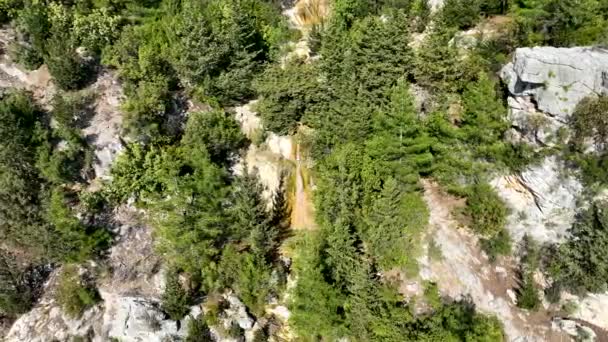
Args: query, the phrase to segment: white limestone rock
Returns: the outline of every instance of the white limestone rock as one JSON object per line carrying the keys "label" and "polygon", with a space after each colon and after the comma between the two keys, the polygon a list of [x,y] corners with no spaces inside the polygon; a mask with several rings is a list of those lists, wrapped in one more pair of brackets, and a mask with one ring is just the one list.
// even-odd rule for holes
{"label": "white limestone rock", "polygon": [[531,166],[526,170],[518,174],[499,177],[494,179],[491,183],[510,210],[506,227],[515,241],[519,241],[526,233],[539,242],[563,242],[567,236],[567,231],[573,223],[577,209],[577,201],[583,190],[582,184],[572,175],[563,174],[564,166],[554,155],[543,160],[540,164]]}
{"label": "white limestone rock", "polygon": [[591,47],[557,48],[553,47],[536,47],[532,48],[517,48],[512,63],[508,63],[501,72],[502,79],[507,83],[510,92],[514,97],[529,96],[534,98],[539,110],[555,117],[560,121],[566,123],[579,101],[588,96],[608,92],[608,50]]}
{"label": "white limestone rock", "polygon": [[509,134],[512,140],[523,141],[535,146],[553,146],[561,140],[567,138],[567,132],[560,132],[561,128],[567,124],[578,103],[585,97],[608,93],[608,50],[592,47],[557,48],[551,47],[535,47],[533,48],[518,48],[515,53],[512,62],[505,65],[501,71],[501,78],[507,85],[510,95],[508,99],[509,113],[508,117],[515,130]]}

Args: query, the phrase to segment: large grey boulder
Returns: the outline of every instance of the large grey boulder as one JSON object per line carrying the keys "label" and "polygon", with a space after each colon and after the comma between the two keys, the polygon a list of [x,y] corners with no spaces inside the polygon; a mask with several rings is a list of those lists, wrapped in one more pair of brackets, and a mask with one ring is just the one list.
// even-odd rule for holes
{"label": "large grey boulder", "polygon": [[558,48],[552,47],[535,47],[531,48],[518,48],[515,52],[513,61],[504,66],[501,72],[501,77],[507,86],[510,93],[509,104],[509,118],[523,140],[536,145],[551,145],[558,140],[559,130],[568,122],[578,103],[585,97],[608,93],[608,50],[595,47]]}
{"label": "large grey boulder", "polygon": [[555,117],[562,122],[566,122],[576,106],[582,99],[588,96],[608,92],[608,50],[591,47],[559,48],[549,47],[535,47],[533,48],[520,48],[516,50],[512,63],[508,63],[503,69],[501,74],[503,79],[507,84],[510,92],[513,96],[532,96],[537,104],[539,110]]}

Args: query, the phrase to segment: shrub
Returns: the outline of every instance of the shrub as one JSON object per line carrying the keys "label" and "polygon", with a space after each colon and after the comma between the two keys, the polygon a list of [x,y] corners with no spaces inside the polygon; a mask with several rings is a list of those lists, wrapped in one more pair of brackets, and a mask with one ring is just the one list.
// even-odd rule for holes
{"label": "shrub", "polygon": [[568,241],[549,250],[550,257],[545,266],[549,274],[553,277],[556,290],[564,288],[578,294],[584,294],[588,292],[598,292],[605,291],[608,285],[608,255],[604,249],[608,242],[608,204],[601,202],[595,202],[589,209],[582,211],[569,231],[571,236]]}
{"label": "shrub", "polygon": [[580,148],[584,143],[587,138],[592,138],[596,148],[601,152],[605,151],[608,143],[608,119],[606,115],[608,111],[608,96],[603,95],[598,97],[588,97],[579,102],[572,116],[572,126],[575,132],[574,139],[574,143]]}
{"label": "shrub", "polygon": [[56,299],[61,306],[65,313],[74,318],[78,317],[86,310],[101,300],[100,296],[91,281],[83,278],[79,273],[78,265],[66,265],[61,275],[56,292]]}
{"label": "shrub", "polygon": [[481,246],[484,251],[492,262],[496,260],[498,256],[504,255],[508,255],[511,251],[511,239],[509,234],[504,228],[495,235],[489,238],[481,240]]}
{"label": "shrub", "polygon": [[73,24],[73,32],[77,40],[81,45],[94,52],[100,52],[106,46],[113,42],[118,37],[120,16],[110,14],[108,8],[104,7],[98,9],[94,9],[91,13],[84,15],[77,12],[74,17]]}
{"label": "shrub", "polygon": [[502,231],[506,221],[507,209],[502,201],[490,185],[486,183],[479,183],[472,186],[467,197],[467,205],[465,209],[466,214],[468,214],[472,220],[472,226],[475,231],[483,235],[491,236],[495,236]]}
{"label": "shrub", "polygon": [[207,113],[197,112],[191,113],[188,120],[182,142],[183,145],[206,146],[211,158],[215,163],[220,164],[226,163],[231,155],[236,155],[240,149],[244,147],[246,143],[246,138],[242,133],[238,124],[232,116],[222,110],[215,110]]}
{"label": "shrub", "polygon": [[517,292],[517,306],[529,310],[537,310],[541,303],[538,293],[538,290],[532,277],[531,273],[526,273],[521,281],[521,285]]}
{"label": "shrub", "polygon": [[187,334],[185,338],[185,342],[213,342],[212,336],[209,328],[205,322],[202,315],[195,319],[189,319],[187,329]]}
{"label": "shrub", "polygon": [[439,22],[435,25],[443,25],[461,30],[467,29],[475,25],[479,21],[480,15],[480,0],[446,0],[443,5],[439,13]]}
{"label": "shrub", "polygon": [[72,38],[67,34],[54,34],[48,41],[46,54],[44,60],[56,84],[63,90],[73,90],[82,88],[90,79],[92,74],[92,69],[90,63],[86,62],[76,51],[72,44]]}
{"label": "shrub", "polygon": [[179,280],[179,274],[175,271],[168,271],[165,276],[165,288],[162,297],[162,308],[169,316],[173,320],[180,320],[188,314],[191,300],[191,297],[189,293],[185,291]]}

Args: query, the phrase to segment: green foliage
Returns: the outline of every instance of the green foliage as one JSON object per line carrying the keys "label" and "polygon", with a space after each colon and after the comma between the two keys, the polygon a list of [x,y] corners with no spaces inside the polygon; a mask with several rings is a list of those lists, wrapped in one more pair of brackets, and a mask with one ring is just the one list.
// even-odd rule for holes
{"label": "green foliage", "polygon": [[0,23],[4,24],[8,22],[15,17],[17,13],[23,6],[23,0],[0,0]]}
{"label": "green foliage", "polygon": [[63,90],[72,90],[82,88],[89,80],[92,73],[90,65],[76,52],[76,48],[69,35],[56,32],[48,40],[46,44],[46,53],[44,59],[46,65],[56,84]]}
{"label": "green foliage", "polygon": [[342,297],[338,289],[325,282],[323,273],[321,256],[322,240],[318,234],[310,234],[299,239],[293,247],[300,252],[293,258],[293,271],[299,279],[294,288],[289,307],[291,312],[290,321],[299,336],[312,338],[323,336],[329,338],[341,336],[340,330],[343,319],[340,314]]}
{"label": "green foliage", "polygon": [[15,256],[2,249],[0,251],[0,313],[5,316],[14,317],[27,312],[34,303],[34,297],[31,289],[27,287],[24,280],[25,273],[17,263]]}
{"label": "green foliage", "polygon": [[468,142],[479,145],[489,145],[498,142],[502,137],[503,132],[506,131],[509,125],[506,121],[506,109],[497,94],[496,89],[496,83],[488,78],[485,73],[481,73],[478,77],[476,82],[468,85],[463,92],[462,99],[464,110],[462,118],[462,123],[464,132],[467,136]]}
{"label": "green foliage", "polygon": [[505,255],[509,255],[512,247],[511,243],[511,239],[509,233],[503,228],[492,236],[485,238],[481,240],[481,247],[488,256],[491,262],[497,260],[498,256]]}
{"label": "green foliage", "polygon": [[231,115],[220,110],[215,110],[207,113],[199,112],[190,113],[189,117],[184,135],[182,139],[182,144],[186,146],[206,146],[212,161],[218,164],[228,160],[232,153],[237,152],[246,145],[246,139],[235,119]]}
{"label": "green foliage", "polygon": [[541,302],[538,294],[538,290],[533,276],[535,271],[538,269],[540,261],[540,250],[536,242],[526,234],[523,238],[521,247],[523,255],[521,257],[521,262],[519,272],[520,277],[519,282],[519,287],[516,292],[517,296],[517,306],[529,310],[535,310],[540,306]]}
{"label": "green foliage", "polygon": [[52,245],[54,237],[52,230],[45,222],[42,213],[40,195],[42,185],[35,168],[36,151],[45,132],[41,125],[42,114],[41,110],[35,106],[29,94],[18,92],[3,95],[0,101],[0,232],[2,240],[11,246],[15,245],[28,249],[32,252],[43,253],[48,246]]}
{"label": "green foliage", "polygon": [[465,30],[475,25],[480,19],[480,0],[446,0],[442,6],[439,15],[439,21],[438,25],[444,25],[450,28],[455,28],[459,30]]}
{"label": "green foliage", "polygon": [[17,46],[16,54],[17,60],[29,69],[36,69],[42,64],[45,50],[46,39],[48,38],[51,26],[48,18],[46,9],[44,5],[38,3],[34,3],[24,7],[24,8],[19,14],[16,25],[18,33],[23,36],[24,42]]}
{"label": "green foliage", "polygon": [[163,311],[167,313],[172,320],[180,320],[186,316],[189,312],[191,297],[182,286],[179,279],[179,275],[176,271],[172,270],[166,273],[165,278],[165,287],[162,296],[162,302],[161,304]]}
{"label": "green foliage", "polygon": [[84,261],[93,256],[100,251],[107,247],[111,239],[109,232],[103,227],[88,226],[83,223],[77,218],[68,204],[73,200],[67,192],[60,187],[55,187],[52,191],[49,198],[46,210],[47,219],[54,227],[61,236],[62,244],[56,247],[61,249],[64,259],[75,261]]}
{"label": "green foliage", "polygon": [[513,13],[517,24],[519,39],[525,45],[545,45],[560,46],[591,45],[605,42],[608,37],[606,22],[607,18],[605,10],[608,5],[602,0],[586,0],[582,1],[568,0],[520,0],[515,2]]}
{"label": "green foliage", "polygon": [[589,292],[601,292],[606,290],[608,275],[608,257],[605,250],[608,239],[608,218],[606,210],[606,204],[602,202],[596,202],[588,209],[580,213],[570,230],[571,236],[567,242],[555,247],[549,251],[550,259],[545,267],[554,280],[555,288],[564,288],[576,293],[583,294]]}
{"label": "green foliage", "polygon": [[[501,326],[497,319],[476,314],[471,305],[466,303],[443,304],[436,300],[437,308],[433,313],[419,317],[413,317],[392,289],[383,287],[376,282],[370,272],[369,266],[352,248],[353,241],[347,237],[349,232],[340,229],[330,229],[321,234],[310,234],[297,240],[296,247],[299,252],[294,259],[294,272],[299,277],[292,294],[290,308],[291,314],[290,323],[300,338],[307,340],[324,339],[334,339],[346,337],[356,340],[374,341],[379,340],[416,340],[429,341],[448,340],[499,341],[503,339]],[[323,255],[337,249],[343,247],[342,260],[324,263]],[[335,272],[345,272],[348,277],[335,284]],[[335,269],[336,265],[351,266],[339,271]],[[338,239],[335,233],[347,238]],[[321,236],[327,235],[327,240]]]}
{"label": "green foliage", "polygon": [[266,128],[279,134],[295,133],[298,123],[305,114],[313,110],[316,102],[323,96],[321,86],[317,80],[317,72],[314,66],[306,64],[289,63],[285,67],[277,65],[267,68],[255,84],[255,88],[262,98],[255,108],[260,114]]}
{"label": "green foliage", "polygon": [[53,98],[53,106],[52,115],[59,125],[65,128],[74,128],[78,127],[83,117],[89,109],[89,107],[94,97],[88,95],[75,93],[76,94],[62,93],[57,93]]}
{"label": "green foliage", "polygon": [[472,228],[479,233],[488,236],[493,236],[502,231],[506,222],[507,210],[500,198],[492,188],[491,186],[485,183],[479,183],[471,187],[470,192],[467,197],[467,206],[465,212],[472,219]]}
{"label": "green foliage", "polygon": [[585,183],[587,185],[591,186],[597,184],[604,184],[608,183],[608,154],[604,153],[597,155],[573,151],[568,151],[565,156],[567,161],[568,160],[581,170],[582,179]]}
{"label": "green foliage", "polygon": [[436,283],[430,282],[426,282],[424,289],[424,297],[427,305],[428,305],[434,310],[440,309],[442,305],[441,297]]}
{"label": "green foliage", "polygon": [[196,319],[192,319],[188,321],[187,334],[185,338],[185,342],[211,342],[213,341],[211,333],[209,328],[203,319],[203,314]]}
{"label": "green foliage", "polygon": [[415,0],[412,6],[410,14],[414,19],[412,26],[413,30],[418,33],[422,33],[426,28],[429,22],[431,14],[431,7],[428,0]]}
{"label": "green foliage", "polygon": [[56,290],[56,299],[65,313],[74,318],[78,318],[86,310],[94,305],[101,299],[97,291],[91,281],[83,278],[79,273],[79,268],[75,265],[66,265],[63,270]]}
{"label": "green foliage", "polygon": [[608,142],[608,120],[605,115],[608,110],[608,96],[601,96],[597,97],[588,97],[580,101],[575,110],[572,116],[572,125],[574,132],[574,143],[579,149],[583,145],[586,139],[592,139],[597,150],[601,152],[605,152]]}
{"label": "green foliage", "polygon": [[384,184],[379,196],[373,202],[368,210],[369,214],[364,217],[364,230],[361,235],[366,243],[370,255],[374,256],[380,269],[389,270],[393,267],[405,266],[408,261],[408,253],[404,253],[404,249],[412,251],[416,247],[414,243],[419,231],[426,226],[428,215],[426,205],[420,196],[414,193],[402,194],[396,179],[389,178]]}
{"label": "green foliage", "polygon": [[419,85],[443,92],[455,92],[461,90],[477,76],[480,69],[474,58],[461,58],[458,50],[450,41],[455,33],[455,29],[442,25],[436,25],[425,40],[423,45],[417,52],[417,57],[415,63],[414,75],[416,80]]}
{"label": "green foliage", "polygon": [[342,28],[346,29],[350,28],[356,19],[365,17],[370,11],[368,1],[362,0],[336,0],[333,5],[333,9],[332,20],[334,24]]}
{"label": "green foliage", "polygon": [[264,34],[256,24],[256,13],[246,9],[254,6],[258,1],[234,1],[212,1],[207,4],[200,4],[196,2],[184,2],[181,15],[176,18],[174,25],[176,44],[172,54],[176,71],[186,83],[196,88],[204,99],[215,98],[221,103],[233,103],[237,101],[246,99],[252,96],[251,82],[260,69],[260,62],[265,59],[269,48],[264,38]]}
{"label": "green foliage", "polygon": [[104,47],[109,45],[117,39],[119,34],[119,25],[121,18],[117,15],[113,15],[107,7],[92,9],[91,13],[83,14],[78,12],[74,15],[73,24],[73,33],[77,42],[81,45],[85,47],[90,51],[100,53]]}
{"label": "green foliage", "polygon": [[433,170],[433,165],[435,158],[433,151],[437,141],[425,131],[424,123],[419,120],[414,108],[413,99],[407,84],[401,82],[391,91],[391,102],[387,107],[377,111],[372,118],[373,129],[371,138],[366,143],[366,153],[370,155],[380,167],[378,169],[390,170],[397,178],[401,182],[413,188],[417,187],[418,175],[429,175]]}
{"label": "green foliage", "polygon": [[526,273],[521,281],[521,283],[517,293],[517,306],[521,308],[534,311],[537,310],[541,303],[535,283],[533,278],[531,274]]}

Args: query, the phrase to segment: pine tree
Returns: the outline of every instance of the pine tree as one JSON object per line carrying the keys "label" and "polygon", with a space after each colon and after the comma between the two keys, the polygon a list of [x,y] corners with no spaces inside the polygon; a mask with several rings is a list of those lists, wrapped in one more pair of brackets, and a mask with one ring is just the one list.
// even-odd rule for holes
{"label": "pine tree", "polygon": [[418,180],[418,173],[423,175],[431,173],[434,158],[431,149],[436,142],[426,132],[413,107],[413,100],[406,82],[401,82],[391,90],[391,103],[374,113],[373,122],[373,133],[371,137],[366,143],[366,153],[386,168],[391,170],[398,179],[405,184],[415,186]]}
{"label": "pine tree", "polygon": [[272,217],[266,201],[263,197],[264,188],[260,183],[256,172],[251,174],[246,173],[242,176],[237,178],[234,184],[230,202],[231,204],[227,211],[228,217],[230,217],[230,223],[229,227],[231,240],[243,242],[248,244],[253,254],[261,260],[268,260],[275,250],[278,245],[278,232],[277,227],[273,226]]}
{"label": "pine tree", "polygon": [[467,135],[467,142],[480,145],[493,143],[499,141],[505,131],[509,127],[505,119],[506,115],[506,110],[501,101],[497,95],[495,82],[489,79],[485,73],[480,73],[476,82],[468,84],[462,96],[464,108],[464,113],[462,122],[463,128]]}

